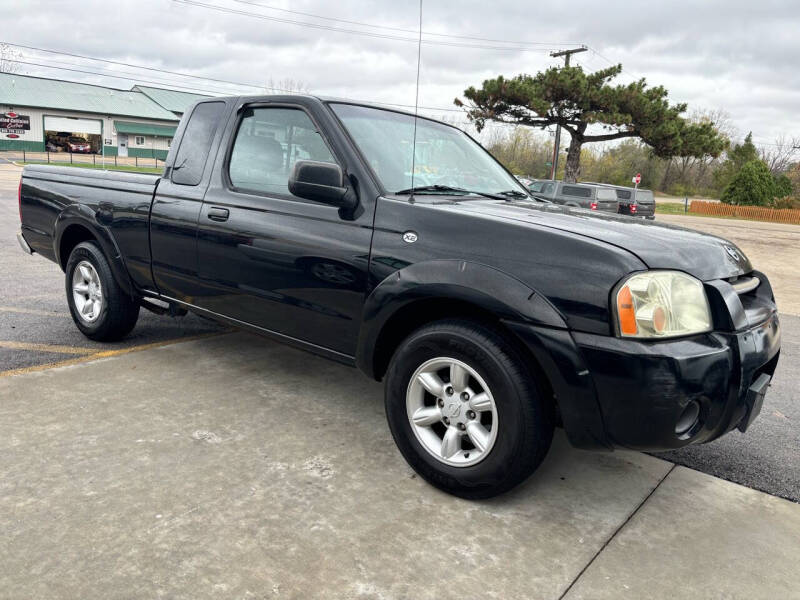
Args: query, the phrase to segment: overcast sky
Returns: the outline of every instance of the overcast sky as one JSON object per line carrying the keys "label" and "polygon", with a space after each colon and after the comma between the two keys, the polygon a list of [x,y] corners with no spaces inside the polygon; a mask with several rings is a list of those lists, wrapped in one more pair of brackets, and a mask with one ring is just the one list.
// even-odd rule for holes
{"label": "overcast sky", "polygon": [[[741,136],[751,129],[757,142],[771,142],[782,133],[800,137],[800,3],[793,1],[719,1],[578,2],[460,1],[424,0],[420,106],[453,109],[452,100],[466,88],[498,74],[534,73],[560,61],[549,56],[549,51],[584,43],[592,49],[572,59],[590,71],[620,62],[625,71],[620,80],[643,77],[668,89],[672,102],[688,102],[690,109],[726,111]],[[401,0],[373,2],[362,0],[185,0],[83,0],[76,2],[48,0],[0,0],[3,17],[3,41],[262,86],[290,79],[303,82],[312,93],[414,105],[417,57],[414,31],[418,28],[419,3]],[[187,78],[21,49],[20,60],[106,74],[123,70],[136,81],[220,92],[256,92],[255,88]],[[132,81],[20,63],[21,73],[129,87]],[[462,118],[459,113],[427,109],[430,114]],[[220,6],[242,14],[217,11],[209,6]],[[311,23],[321,27],[300,26],[286,21]]]}

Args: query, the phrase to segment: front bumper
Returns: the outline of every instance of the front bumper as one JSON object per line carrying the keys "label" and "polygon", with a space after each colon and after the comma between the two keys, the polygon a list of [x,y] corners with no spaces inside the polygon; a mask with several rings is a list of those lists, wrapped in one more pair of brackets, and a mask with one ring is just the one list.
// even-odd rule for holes
{"label": "front bumper", "polygon": [[714,332],[682,339],[650,342],[578,333],[572,334],[592,376],[606,434],[611,445],[640,450],[664,450],[710,441],[737,427],[744,431],[758,414],[767,387],[776,367],[780,349],[780,327],[777,312],[773,311],[765,321],[748,329],[736,332]]}

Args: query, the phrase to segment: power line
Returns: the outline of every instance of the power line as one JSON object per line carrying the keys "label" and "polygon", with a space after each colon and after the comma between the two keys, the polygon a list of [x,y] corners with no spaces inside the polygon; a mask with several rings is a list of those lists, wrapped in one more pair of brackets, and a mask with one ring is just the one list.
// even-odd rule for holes
{"label": "power line", "polygon": [[[102,65],[88,65],[92,68],[102,69],[106,72],[96,73],[94,72],[90,73],[106,77],[134,81],[138,81],[142,74],[134,71],[120,70],[113,70],[109,67]],[[26,56],[24,55],[19,58],[29,61],[38,60],[47,60],[46,66],[52,68],[58,68],[59,65],[65,65],[69,67],[85,68],[88,66],[80,63],[59,61],[55,59],[42,59],[37,56]],[[206,92],[228,95],[240,94],[241,90],[223,89],[216,87],[206,86],[201,89]],[[182,87],[171,80],[165,80],[160,78],[157,80],[151,80],[152,83],[156,83],[160,85]],[[124,75],[133,75],[133,78],[124,77]],[[192,87],[186,89],[200,89],[199,87]],[[38,65],[41,63],[34,63]]]}
{"label": "power line", "polygon": [[243,87],[254,87],[276,91],[290,92],[290,90],[265,86],[249,83],[226,80],[209,77],[195,75],[153,67],[95,57],[74,53],[49,49],[33,46],[11,43],[13,42],[2,41],[0,43],[19,48],[53,54],[94,61],[121,66],[129,67],[184,77],[220,83],[235,85]]}
{"label": "power line", "polygon": [[[192,0],[171,0],[177,3],[213,10],[225,13],[288,24],[324,30],[333,31],[375,38],[415,43],[419,40],[412,38],[343,28],[304,21],[299,21],[266,15]],[[423,40],[422,44],[445,46],[520,52],[547,52],[552,48],[530,48],[515,46],[494,46],[430,40]]]}
{"label": "power line", "polygon": [[[6,59],[8,62],[53,69],[101,76],[135,82],[156,84],[161,85],[165,84],[162,82],[123,76],[115,76],[100,72],[55,65],[50,65],[42,63],[12,59]],[[201,88],[183,86],[175,84],[169,84],[173,87],[195,92],[209,92]],[[127,90],[118,90],[122,92]]]}
{"label": "power line", "polygon": [[[158,85],[164,85],[198,93],[214,93],[214,91],[197,86],[189,87],[183,85],[150,80],[139,77],[129,77],[71,67],[59,66],[64,63],[52,64],[46,64],[37,62],[12,59],[5,59],[9,62],[58,70],[87,74],[139,83],[148,83]],[[410,104],[394,103],[346,98],[340,98],[344,101],[364,102],[377,105],[391,107],[412,109],[416,106]],[[424,106],[418,106],[419,109],[430,111],[456,112],[463,113],[462,109],[442,107]],[[296,91],[280,88],[261,86],[254,84],[235,84],[239,85],[248,85],[262,89],[294,94]],[[224,91],[226,95],[236,96],[241,95],[253,95],[232,91]],[[148,69],[148,67],[139,67],[143,69]],[[189,77],[195,76],[185,75]]]}
{"label": "power line", "polygon": [[[259,7],[264,9],[299,15],[324,20],[391,31],[414,34],[415,36],[419,33],[417,30],[383,25],[379,25],[321,15],[271,6],[250,0],[230,0],[236,3]],[[459,35],[438,33],[427,31],[422,31],[423,35],[456,39],[501,43],[510,43],[522,45],[536,45],[547,46],[570,45],[576,44],[576,42],[549,42],[506,40]]]}
{"label": "power line", "polygon": [[[592,47],[588,47],[591,52],[595,55],[599,57],[609,63],[610,65],[615,66],[619,65],[620,63],[612,61]],[[640,78],[633,75],[621,68],[621,72],[635,81],[637,81],[642,78]]]}

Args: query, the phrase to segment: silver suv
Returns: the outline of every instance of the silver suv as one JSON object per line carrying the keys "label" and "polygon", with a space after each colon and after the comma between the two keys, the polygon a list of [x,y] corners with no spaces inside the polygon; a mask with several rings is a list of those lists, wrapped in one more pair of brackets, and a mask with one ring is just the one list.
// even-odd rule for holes
{"label": "silver suv", "polygon": [[613,189],[603,186],[572,183],[550,180],[534,180],[528,187],[533,195],[550,201],[559,204],[606,212],[617,213],[619,209],[619,203],[617,199],[617,195]]}

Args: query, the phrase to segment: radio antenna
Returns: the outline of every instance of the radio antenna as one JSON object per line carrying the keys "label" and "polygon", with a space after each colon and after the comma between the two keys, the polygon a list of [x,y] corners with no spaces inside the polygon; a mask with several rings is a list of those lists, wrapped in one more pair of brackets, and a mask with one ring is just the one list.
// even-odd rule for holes
{"label": "radio antenna", "polygon": [[[419,0],[419,23],[418,46],[415,101],[414,114],[414,124],[412,148],[411,188],[414,189],[415,169],[416,147],[417,125],[419,98],[420,72],[421,64],[422,22],[422,8],[423,0]],[[414,202],[413,190],[409,197],[409,202]]]}

